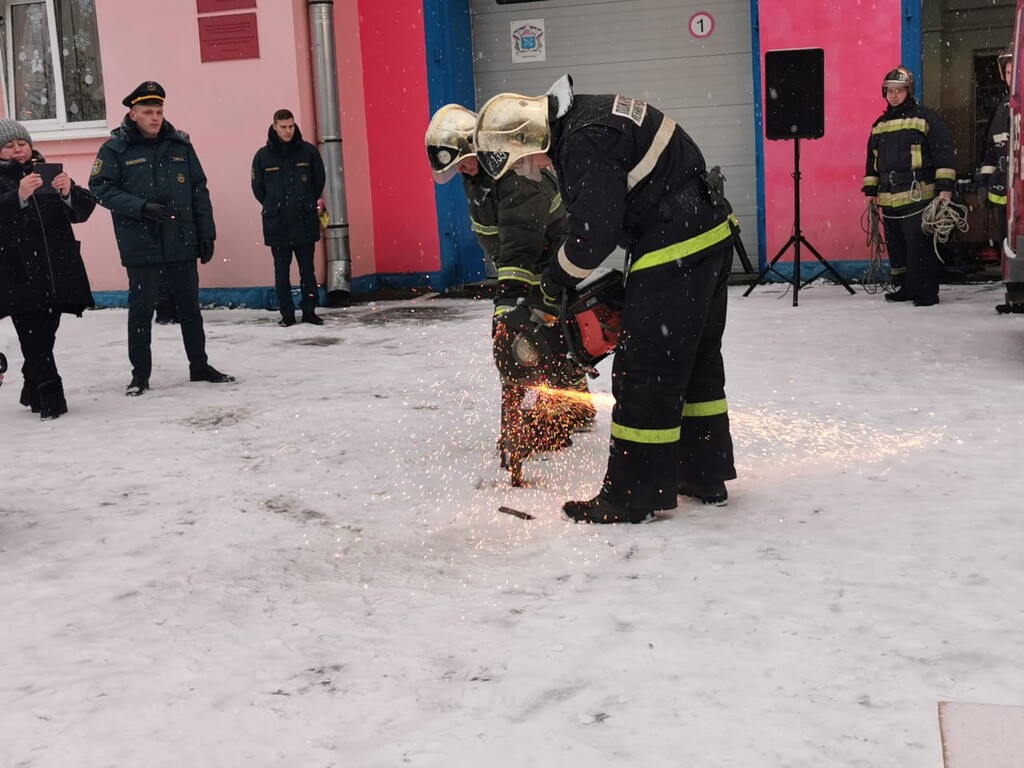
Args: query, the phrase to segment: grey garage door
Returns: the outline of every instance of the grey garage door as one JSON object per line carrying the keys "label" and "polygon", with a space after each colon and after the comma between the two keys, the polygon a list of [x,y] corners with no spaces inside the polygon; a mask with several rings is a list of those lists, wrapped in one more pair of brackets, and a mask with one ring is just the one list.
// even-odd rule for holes
{"label": "grey garage door", "polygon": [[757,254],[756,185],[750,7],[750,0],[713,0],[697,3],[680,0],[537,0],[533,2],[498,4],[497,0],[471,0],[477,106],[500,91],[540,95],[560,76],[569,71],[580,93],[617,93],[645,99],[677,121],[701,146],[709,166],[721,165],[728,180],[727,193],[743,226],[743,240],[752,259]]}

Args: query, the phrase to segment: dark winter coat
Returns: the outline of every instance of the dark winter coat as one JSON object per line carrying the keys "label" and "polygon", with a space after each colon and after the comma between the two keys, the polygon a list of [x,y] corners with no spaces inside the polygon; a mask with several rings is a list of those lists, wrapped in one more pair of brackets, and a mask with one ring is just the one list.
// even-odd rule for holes
{"label": "dark winter coat", "polygon": [[569,227],[555,175],[545,169],[539,183],[513,173],[507,173],[497,181],[482,171],[473,176],[462,174],[472,226],[480,244],[497,268],[499,282],[495,297],[496,308],[515,305],[518,298],[527,296],[531,285],[537,282],[549,259],[549,255],[564,239]]}
{"label": "dark winter coat", "polygon": [[264,241],[267,246],[287,246],[314,243],[320,239],[320,224],[316,203],[322,195],[326,180],[325,169],[317,147],[303,140],[297,125],[291,142],[282,142],[272,127],[268,129],[268,142],[255,154],[252,165],[252,191],[263,207],[262,214]]}
{"label": "dark winter coat", "polygon": [[[569,287],[584,278],[621,244],[629,244],[637,255],[685,243],[684,256],[697,256],[733,236],[727,225],[728,210],[724,205],[712,206],[702,183],[706,167],[704,157],[689,135],[661,111],[640,100],[620,96],[576,94],[566,114],[553,122],[551,155],[569,212],[570,234],[557,259],[552,261],[551,274],[556,282]],[[650,265],[650,258],[641,265],[634,260],[631,270]]]}
{"label": "dark winter coat", "polygon": [[921,106],[909,96],[900,106],[888,108],[874,123],[868,140],[866,170],[862,188],[866,196],[877,196],[878,205],[891,208],[915,204],[932,199],[940,192],[953,190],[956,182],[954,145],[944,121],[934,110]]}
{"label": "dark winter coat", "polygon": [[[81,315],[84,309],[95,306],[84,264],[71,224],[86,221],[97,203],[90,193],[74,184],[67,202],[58,195],[36,191],[22,208],[18,194],[20,180],[31,171],[31,166],[9,161],[0,161],[0,317],[50,307],[60,312]],[[43,161],[38,152],[33,152],[33,161]]]}
{"label": "dark winter coat", "polygon": [[987,189],[988,202],[993,205],[1005,206],[1007,202],[1006,192],[1010,123],[1009,101],[1007,96],[998,107],[992,118],[988,129],[982,165],[979,175],[980,185]]}
{"label": "dark winter coat", "polygon": [[[156,139],[147,140],[127,115],[120,127],[111,132],[111,138],[101,146],[88,185],[101,204],[112,211],[114,229],[123,266],[139,266],[198,259],[200,241],[214,241],[216,233],[207,179],[188,136],[165,121]],[[142,209],[146,202],[162,203],[173,209],[174,220],[162,224],[142,219]]]}

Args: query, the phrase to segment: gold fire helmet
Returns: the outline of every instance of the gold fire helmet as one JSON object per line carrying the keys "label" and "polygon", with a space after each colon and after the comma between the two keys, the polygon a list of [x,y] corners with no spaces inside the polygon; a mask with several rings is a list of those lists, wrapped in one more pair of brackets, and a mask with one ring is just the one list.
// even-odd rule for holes
{"label": "gold fire helmet", "polygon": [[439,108],[432,118],[425,135],[426,150],[435,181],[439,184],[446,184],[457,172],[457,165],[463,158],[475,156],[473,138],[477,117],[475,113],[457,104],[449,104]]}
{"label": "gold fire helmet", "polygon": [[881,88],[882,97],[886,98],[887,94],[886,89],[890,87],[902,87],[907,88],[909,97],[914,99],[914,76],[908,69],[902,66],[898,66],[890,71],[884,76]]}
{"label": "gold fire helmet", "polygon": [[548,96],[530,97],[517,94],[505,93],[494,96],[488,100],[480,110],[477,120],[475,138],[478,159],[487,173],[496,179],[500,178],[520,159],[526,156],[548,152],[550,145],[550,130],[548,118]]}

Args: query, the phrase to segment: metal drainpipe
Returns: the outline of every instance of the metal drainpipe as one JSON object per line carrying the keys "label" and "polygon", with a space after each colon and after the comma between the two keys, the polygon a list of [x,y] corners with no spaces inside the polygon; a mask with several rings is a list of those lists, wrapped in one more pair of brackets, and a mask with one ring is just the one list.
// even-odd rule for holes
{"label": "metal drainpipe", "polygon": [[324,197],[331,218],[325,233],[327,252],[327,287],[329,304],[336,305],[345,301],[350,295],[351,259],[349,245],[349,230],[345,192],[334,30],[333,0],[307,0],[311,35],[313,70],[319,144],[326,171],[326,181]]}

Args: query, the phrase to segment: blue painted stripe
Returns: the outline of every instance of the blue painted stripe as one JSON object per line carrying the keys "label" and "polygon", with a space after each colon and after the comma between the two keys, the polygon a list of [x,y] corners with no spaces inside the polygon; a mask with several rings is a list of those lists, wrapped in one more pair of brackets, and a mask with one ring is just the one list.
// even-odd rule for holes
{"label": "blue painted stripe", "polygon": [[[476,111],[475,99],[471,25],[469,0],[423,0],[427,82],[430,114],[423,117],[424,130],[432,113],[449,102],[461,104]],[[483,253],[472,231],[461,180],[455,179],[445,185],[435,185],[435,194],[440,244],[442,287],[447,288],[457,284],[476,282],[486,278]],[[422,173],[430,172],[424,158]]]}
{"label": "blue painted stripe", "polygon": [[757,266],[758,271],[763,270],[767,263],[766,200],[764,150],[764,126],[762,92],[762,61],[759,22],[759,0],[751,0],[751,29],[752,63],[755,141],[756,195],[758,243]]}
{"label": "blue painted stripe", "polygon": [[901,29],[901,47],[902,65],[909,69],[913,74],[915,79],[915,95],[918,102],[923,102],[923,49],[922,38],[923,32],[922,9],[922,0],[902,0]]}

